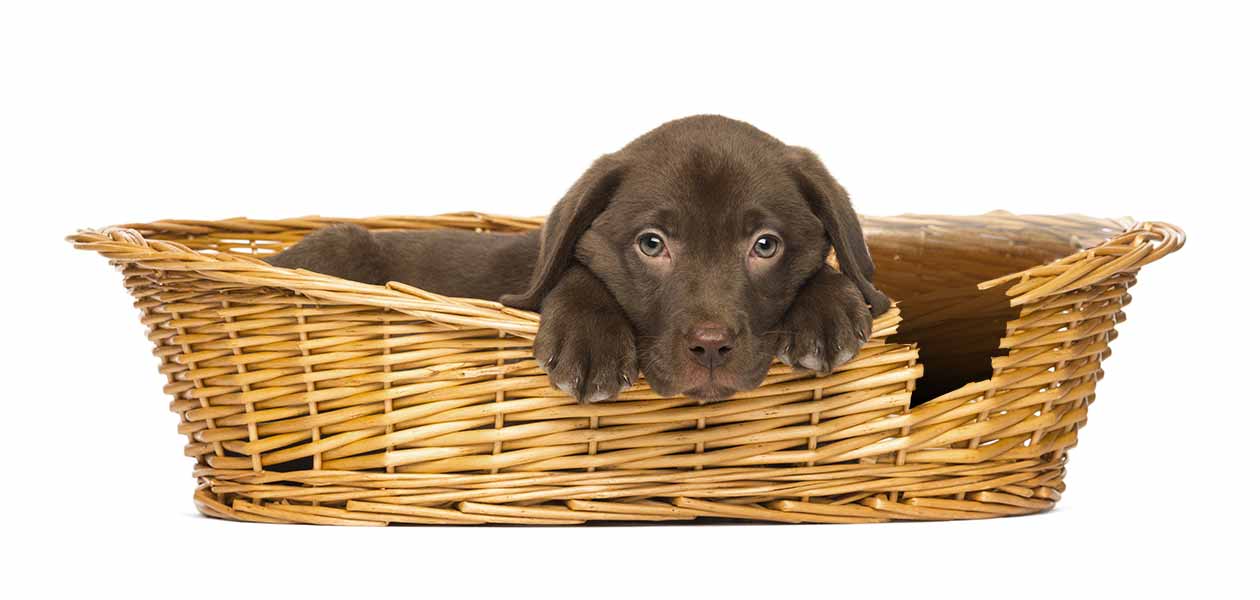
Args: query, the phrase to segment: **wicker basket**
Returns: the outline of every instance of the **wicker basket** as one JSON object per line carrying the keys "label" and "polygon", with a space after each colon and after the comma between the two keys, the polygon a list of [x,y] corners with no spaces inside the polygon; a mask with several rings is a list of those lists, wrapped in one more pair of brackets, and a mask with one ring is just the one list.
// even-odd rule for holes
{"label": "wicker basket", "polygon": [[318,227],[350,221],[375,229],[451,228],[514,231],[538,226],[540,221],[466,213],[422,218],[166,221],[79,232],[69,237],[76,247],[101,253],[121,269],[161,361],[187,455],[196,458],[196,507],[209,516],[247,521],[353,525],[510,523],[563,524],[611,520],[660,521],[713,517],[785,522],[859,523],[892,520],[968,519],[1032,513],[1050,509],[1063,491],[1065,452],[1075,445],[1138,269],[1180,248],[1185,235],[1174,225],[1072,217],[1030,217],[996,213],[973,217],[913,216],[863,219],[882,288],[900,303],[877,319],[872,339],[855,359],[823,378],[775,365],[761,387],[716,404],[656,396],[641,382],[617,402],[585,406],[554,390],[529,356],[538,316],[485,301],[442,297],[403,285],[373,286],[268,265],[253,257],[281,250]]}

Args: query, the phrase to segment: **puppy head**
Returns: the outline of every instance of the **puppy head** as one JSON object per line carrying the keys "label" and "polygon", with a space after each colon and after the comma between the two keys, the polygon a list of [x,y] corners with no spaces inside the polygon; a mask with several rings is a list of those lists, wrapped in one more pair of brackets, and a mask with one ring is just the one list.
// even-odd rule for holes
{"label": "puppy head", "polygon": [[535,309],[572,260],[585,264],[610,290],[635,328],[641,369],[656,393],[718,399],[757,386],[764,378],[776,348],[776,326],[792,303],[797,291],[823,264],[829,252],[834,250],[842,270],[852,275],[877,314],[888,308],[888,300],[869,283],[874,268],[846,194],[811,152],[786,145],[746,123],[715,116],[700,116],[670,122],[640,137],[621,150],[596,161],[554,209],[544,228],[542,246],[529,291],[503,299],[506,304]]}

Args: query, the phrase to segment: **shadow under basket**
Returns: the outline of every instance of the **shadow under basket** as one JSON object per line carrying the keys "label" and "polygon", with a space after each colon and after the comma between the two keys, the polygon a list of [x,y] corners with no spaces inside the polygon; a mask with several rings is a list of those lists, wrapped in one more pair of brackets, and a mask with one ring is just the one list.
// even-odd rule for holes
{"label": "shadow under basket", "polygon": [[1066,452],[1075,445],[1138,269],[1182,247],[1185,234],[1173,225],[1069,216],[1018,216],[1002,212],[970,217],[936,216],[867,217],[863,220],[881,288],[899,303],[877,319],[871,340],[852,361],[821,377],[774,365],[761,387],[714,404],[654,395],[642,380],[615,402],[584,406],[552,388],[530,355],[539,316],[485,301],[443,297],[398,284],[376,286],[267,265],[256,257],[280,251],[321,226],[351,221],[373,229],[459,229],[515,232],[539,226],[540,220],[465,213],[430,217],[195,221],[175,220],[83,231],[68,237],[78,248],[99,252],[119,267],[150,332],[189,456],[196,459],[196,507],[207,516],[247,521],[353,525],[416,524],[571,524],[592,521],[665,521],[710,518],[833,523],[984,518],[1048,511],[1063,492]]}

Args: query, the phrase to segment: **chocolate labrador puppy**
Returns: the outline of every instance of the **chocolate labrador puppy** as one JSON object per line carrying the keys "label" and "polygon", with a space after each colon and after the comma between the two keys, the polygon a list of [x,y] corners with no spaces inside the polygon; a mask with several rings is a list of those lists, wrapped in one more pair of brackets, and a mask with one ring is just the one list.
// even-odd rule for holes
{"label": "chocolate labrador puppy", "polygon": [[[492,234],[444,230],[371,232],[358,226],[341,225],[315,232],[288,250],[268,259],[275,266],[302,268],[377,285],[393,280],[445,295],[499,300],[509,306],[542,311],[533,353],[554,386],[585,402],[611,401],[643,372],[655,393],[716,400],[761,384],[775,355],[793,367],[825,374],[852,357],[870,335],[872,316],[888,309],[889,299],[872,285],[874,266],[847,194],[811,151],[787,145],[748,124],[719,116],[696,116],[669,122],[594,162],[553,209],[542,230],[525,234]],[[840,271],[824,262],[834,249]]]}

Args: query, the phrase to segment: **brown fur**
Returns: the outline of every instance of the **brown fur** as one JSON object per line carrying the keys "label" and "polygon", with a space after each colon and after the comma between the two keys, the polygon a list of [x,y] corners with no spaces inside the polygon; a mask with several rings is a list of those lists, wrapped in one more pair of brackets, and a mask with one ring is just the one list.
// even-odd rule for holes
{"label": "brown fur", "polygon": [[[669,122],[594,162],[554,208],[540,234],[485,234],[449,231],[372,233],[354,226],[339,226],[315,233],[270,261],[277,266],[298,267],[371,283],[398,281],[446,295],[498,299],[511,306],[540,310],[542,318],[533,351],[554,385],[583,401],[608,401],[631,384],[641,369],[655,391],[664,395],[683,394],[704,399],[719,399],[760,384],[774,355],[796,367],[825,373],[853,356],[870,333],[872,315],[886,311],[890,301],[870,283],[875,270],[847,195],[810,151],[787,145],[745,123],[717,116],[698,116]],[[640,249],[639,237],[647,230],[662,234],[669,258],[651,257]],[[749,252],[758,235],[768,232],[783,242],[770,259]],[[842,271],[826,268],[824,259],[834,249]]]}
{"label": "brown fur", "polygon": [[267,258],[268,262],[276,266],[305,269],[356,281],[380,285],[390,281],[397,281],[442,295],[496,300],[503,295],[525,288],[529,283],[538,248],[538,231],[527,234],[482,233],[458,230],[406,231],[370,231],[358,225],[341,224],[315,231],[284,252]]}

